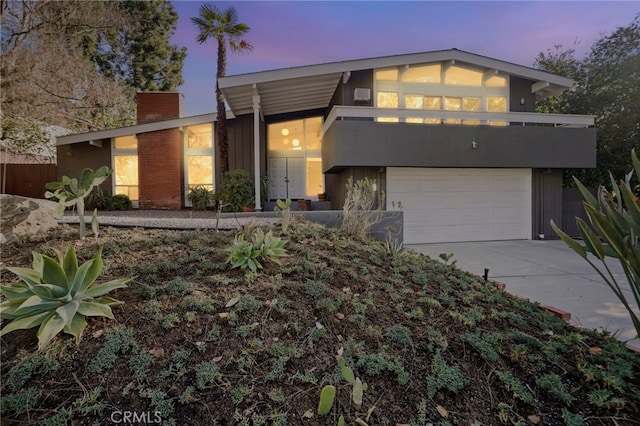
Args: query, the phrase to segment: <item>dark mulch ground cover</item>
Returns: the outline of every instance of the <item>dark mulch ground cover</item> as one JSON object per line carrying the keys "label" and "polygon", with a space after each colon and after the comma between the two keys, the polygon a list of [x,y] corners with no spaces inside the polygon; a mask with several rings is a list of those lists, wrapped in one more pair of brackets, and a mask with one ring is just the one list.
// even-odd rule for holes
{"label": "dark mulch ground cover", "polygon": [[[79,346],[67,335],[59,335],[44,351],[37,351],[36,330],[11,332],[1,338],[2,424],[112,424],[129,411],[150,423],[185,425],[277,424],[300,425],[335,425],[342,415],[351,426],[359,419],[369,425],[621,424],[640,424],[640,356],[606,335],[574,329],[533,303],[514,297],[477,277],[412,252],[398,254],[380,242],[353,240],[338,230],[296,220],[285,235],[277,225],[272,232],[287,240],[281,264],[265,260],[263,269],[254,273],[231,268],[225,261],[236,232],[103,229],[98,239],[76,240],[77,231],[64,226],[43,240],[2,246],[2,264],[9,266],[30,266],[32,250],[51,255],[73,243],[81,261],[87,261],[102,244],[104,267],[99,281],[136,276],[129,286],[109,295],[126,303],[114,309],[115,319],[91,318]],[[352,399],[353,385],[344,379],[337,360],[341,359],[366,386],[360,407]],[[336,402],[327,417],[316,415],[321,389],[329,383],[337,388]],[[4,270],[0,279],[5,285],[16,277]]]}

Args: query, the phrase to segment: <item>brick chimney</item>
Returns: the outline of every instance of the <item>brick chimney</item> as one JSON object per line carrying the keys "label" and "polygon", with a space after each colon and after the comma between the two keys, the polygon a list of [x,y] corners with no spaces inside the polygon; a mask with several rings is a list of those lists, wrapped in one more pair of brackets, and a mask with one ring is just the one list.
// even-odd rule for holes
{"label": "brick chimney", "polygon": [[176,118],[181,118],[182,96],[179,92],[137,92],[137,124]]}
{"label": "brick chimney", "polygon": [[[178,127],[138,134],[139,180],[139,208],[144,209],[163,209],[178,210],[182,208],[183,174],[183,150],[182,135],[181,130]],[[137,97],[137,120],[138,124],[181,117],[182,94],[176,92],[138,92]]]}

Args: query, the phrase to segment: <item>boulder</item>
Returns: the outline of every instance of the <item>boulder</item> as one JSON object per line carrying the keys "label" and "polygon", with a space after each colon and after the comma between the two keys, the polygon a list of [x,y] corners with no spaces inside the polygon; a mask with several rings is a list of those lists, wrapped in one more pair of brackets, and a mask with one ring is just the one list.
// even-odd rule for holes
{"label": "boulder", "polygon": [[58,221],[54,218],[59,204],[49,200],[29,198],[20,196],[5,194],[0,194],[0,243],[6,243],[14,241],[17,238],[25,238],[40,237],[44,235],[52,229],[58,226]]}

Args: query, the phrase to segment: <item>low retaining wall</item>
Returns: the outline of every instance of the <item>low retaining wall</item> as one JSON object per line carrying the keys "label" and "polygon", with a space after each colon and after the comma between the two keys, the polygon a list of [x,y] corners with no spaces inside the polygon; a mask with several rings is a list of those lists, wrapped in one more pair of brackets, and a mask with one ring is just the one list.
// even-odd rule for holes
{"label": "low retaining wall", "polygon": [[[382,221],[374,225],[371,231],[371,236],[379,240],[384,241],[390,238],[399,243],[403,243],[403,212],[399,211],[384,211]],[[341,225],[343,212],[340,210],[312,210],[310,211],[292,211],[292,216],[302,216],[307,220],[325,225],[331,227],[337,227]],[[220,216],[224,218],[229,216],[246,217],[277,217],[274,212],[265,211],[263,212],[237,213],[224,213]]]}

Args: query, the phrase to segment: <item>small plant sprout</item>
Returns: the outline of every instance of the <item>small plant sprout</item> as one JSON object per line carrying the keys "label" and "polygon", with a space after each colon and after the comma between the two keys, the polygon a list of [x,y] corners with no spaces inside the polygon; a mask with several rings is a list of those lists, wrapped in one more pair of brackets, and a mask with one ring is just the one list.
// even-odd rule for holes
{"label": "small plant sprout", "polygon": [[290,223],[291,219],[291,199],[287,198],[286,200],[277,199],[274,211],[281,219],[282,231],[286,233]]}
{"label": "small plant sprout", "polygon": [[[441,253],[440,252],[439,257],[445,264],[448,264],[450,259],[451,260],[454,256],[454,253]],[[454,261],[453,260],[452,265],[455,265],[456,261]]]}
{"label": "small plant sprout", "polygon": [[333,406],[335,398],[336,390],[335,386],[331,385],[327,385],[323,387],[321,393],[319,403],[317,410],[317,414],[321,416],[327,415],[331,410]]}
{"label": "small plant sprout", "polygon": [[96,240],[98,239],[99,231],[99,223],[97,217],[97,207],[93,212],[92,219],[91,223],[92,231]]}
{"label": "small plant sprout", "polygon": [[364,392],[367,388],[367,384],[362,382],[360,378],[355,376],[352,368],[346,365],[344,359],[340,358],[338,362],[343,380],[344,380],[352,385],[352,400],[355,406],[359,409],[362,405]]}
{"label": "small plant sprout", "polygon": [[45,198],[50,199],[55,199],[59,202],[57,214],[62,216],[66,207],[76,207],[79,220],[79,233],[80,239],[84,239],[86,231],[86,227],[84,215],[85,211],[85,200],[95,188],[102,184],[112,173],[108,167],[104,166],[95,171],[88,168],[83,171],[80,180],[63,176],[61,181],[50,182],[46,184],[46,189],[55,191],[46,191]]}

